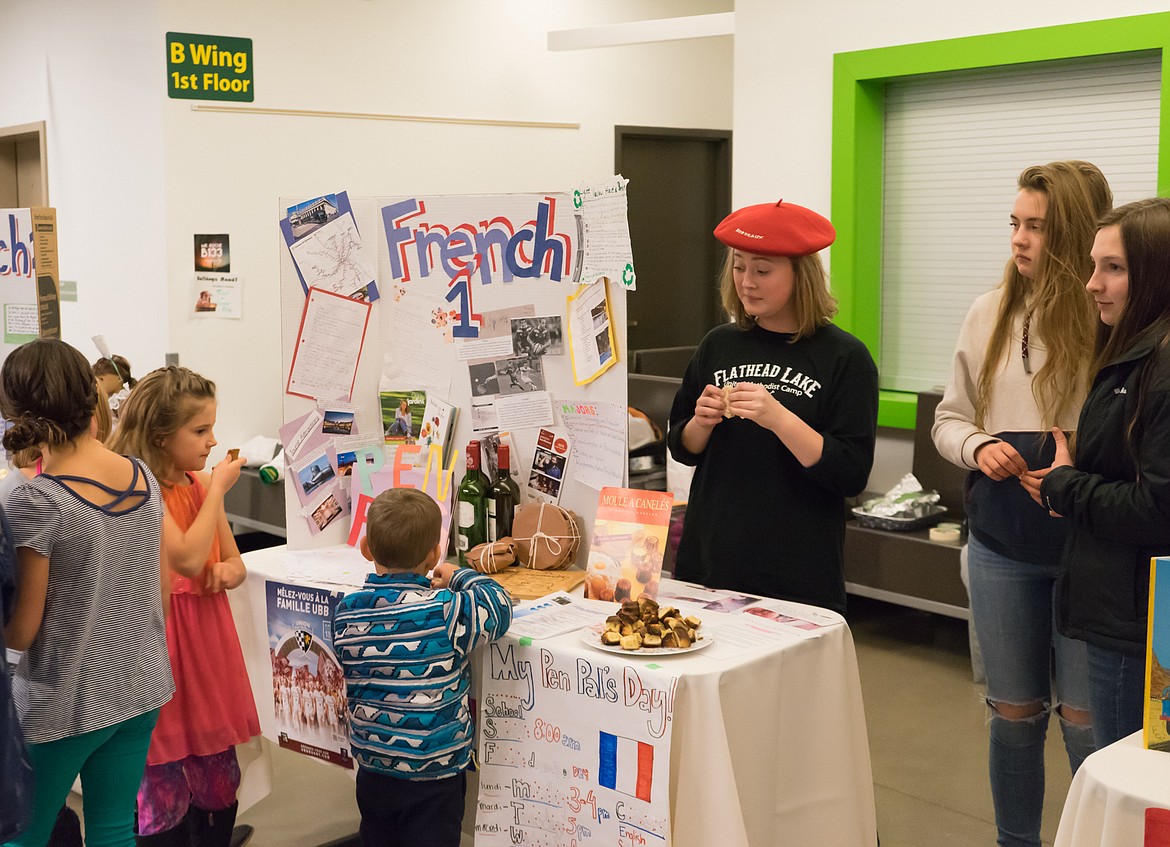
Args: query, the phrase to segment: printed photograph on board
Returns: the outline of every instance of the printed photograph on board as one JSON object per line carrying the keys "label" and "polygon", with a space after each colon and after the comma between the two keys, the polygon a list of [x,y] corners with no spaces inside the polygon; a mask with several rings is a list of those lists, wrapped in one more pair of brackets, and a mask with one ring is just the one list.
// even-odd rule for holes
{"label": "printed photograph on board", "polygon": [[387,444],[414,444],[420,435],[426,406],[426,392],[421,390],[409,390],[407,391],[383,391],[379,394],[384,440]]}
{"label": "printed photograph on board", "polygon": [[203,272],[230,273],[230,259],[229,234],[194,234],[194,269],[196,273]]}
{"label": "printed photograph on board", "polygon": [[543,366],[539,357],[525,356],[498,360],[495,364],[499,394],[505,396],[545,390],[545,380]]}
{"label": "printed photograph on board", "polygon": [[326,434],[345,435],[352,435],[355,414],[353,411],[335,410],[326,410],[323,417],[322,432]]}
{"label": "printed photograph on board", "polygon": [[301,239],[335,218],[339,214],[337,194],[331,194],[315,198],[287,209],[289,223],[294,239]]}
{"label": "printed photograph on board", "polygon": [[324,501],[313,510],[312,517],[318,529],[323,530],[331,524],[336,518],[341,516],[343,511],[334,494],[330,494]]}
{"label": "printed photograph on board", "polygon": [[540,316],[534,317],[515,318],[511,320],[511,331],[514,354],[536,357],[544,355],[561,355],[563,351],[563,337],[562,320],[560,316]]}
{"label": "printed photograph on board", "polygon": [[322,455],[305,467],[298,471],[298,475],[304,495],[309,495],[320,486],[335,478],[335,474],[327,456]]}
{"label": "printed photograph on board", "polygon": [[472,394],[473,398],[478,397],[493,396],[499,393],[498,380],[495,363],[490,361],[485,363],[469,364],[468,368]]}

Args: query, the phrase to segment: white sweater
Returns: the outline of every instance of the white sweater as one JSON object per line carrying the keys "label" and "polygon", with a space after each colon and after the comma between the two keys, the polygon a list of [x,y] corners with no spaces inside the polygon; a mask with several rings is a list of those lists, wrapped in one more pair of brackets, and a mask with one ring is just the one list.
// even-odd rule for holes
{"label": "white sweater", "polygon": [[[968,312],[959,335],[953,361],[953,369],[942,400],[937,407],[932,437],[940,455],[954,464],[971,469],[978,469],[974,452],[984,444],[996,440],[999,433],[1041,432],[1044,426],[1031,386],[1032,376],[1038,372],[1046,360],[1046,351],[1033,327],[1029,335],[1029,361],[1033,375],[1025,373],[1021,353],[1023,316],[1016,316],[1000,370],[993,383],[983,430],[975,426],[975,403],[979,377],[985,358],[987,343],[994,327],[1003,292],[1000,287],[978,297]],[[1067,432],[1075,428],[1083,396],[1055,423]]]}

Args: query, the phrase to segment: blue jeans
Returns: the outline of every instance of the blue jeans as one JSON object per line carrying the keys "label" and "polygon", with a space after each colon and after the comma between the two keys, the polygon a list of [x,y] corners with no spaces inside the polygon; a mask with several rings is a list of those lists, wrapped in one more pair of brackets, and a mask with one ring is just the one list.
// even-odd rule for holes
{"label": "blue jeans", "polygon": [[[1058,561],[1042,565],[1010,559],[989,549],[971,535],[969,542],[970,594],[972,615],[986,671],[990,719],[989,768],[999,846],[1039,845],[1045,781],[1044,750],[1050,710],[1062,704],[1073,710],[1088,711],[1090,701],[1085,643],[1059,635],[1054,624],[1054,590],[1061,568]],[[1074,772],[1094,747],[1091,726],[1077,726],[1061,719],[1060,723],[1071,768]],[[1020,719],[1007,719],[995,708],[996,703],[1015,706],[1040,705],[1038,715]]]}
{"label": "blue jeans", "polygon": [[1089,644],[1087,648],[1089,673],[1089,691],[1096,747],[1100,749],[1143,728],[1143,711],[1145,700],[1145,657],[1126,654]]}

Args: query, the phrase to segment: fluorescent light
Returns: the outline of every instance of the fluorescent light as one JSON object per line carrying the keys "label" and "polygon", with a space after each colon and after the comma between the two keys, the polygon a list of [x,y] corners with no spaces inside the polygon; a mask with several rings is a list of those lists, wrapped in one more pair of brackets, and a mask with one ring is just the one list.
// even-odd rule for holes
{"label": "fluorescent light", "polygon": [[553,51],[565,51],[720,36],[734,35],[735,12],[630,22],[578,29],[552,31],[548,32],[548,50]]}

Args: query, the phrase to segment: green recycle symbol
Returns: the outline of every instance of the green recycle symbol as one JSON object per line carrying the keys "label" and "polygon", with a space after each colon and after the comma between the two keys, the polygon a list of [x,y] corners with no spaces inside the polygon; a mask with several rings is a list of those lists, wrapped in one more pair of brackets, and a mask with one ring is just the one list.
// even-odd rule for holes
{"label": "green recycle symbol", "polygon": [[633,284],[635,278],[634,269],[632,263],[627,263],[623,269],[622,278],[623,284],[628,286]]}
{"label": "green recycle symbol", "polygon": [[575,209],[580,209],[583,205],[583,199],[582,194],[580,190],[574,190],[573,197],[573,203]]}

